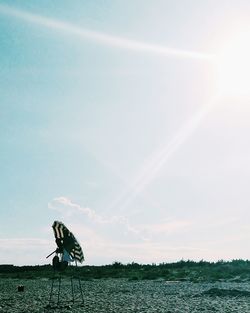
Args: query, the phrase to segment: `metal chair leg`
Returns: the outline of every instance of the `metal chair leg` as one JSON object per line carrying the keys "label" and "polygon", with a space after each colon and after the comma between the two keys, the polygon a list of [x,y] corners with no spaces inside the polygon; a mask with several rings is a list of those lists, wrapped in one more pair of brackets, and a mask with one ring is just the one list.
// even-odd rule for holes
{"label": "metal chair leg", "polygon": [[53,277],[52,280],[50,294],[49,301],[49,305],[50,305],[52,298],[54,286],[54,283],[55,277]]}
{"label": "metal chair leg", "polygon": [[82,301],[83,304],[84,302],[83,294],[81,282],[79,277],[78,276],[78,280],[80,292]]}
{"label": "metal chair leg", "polygon": [[71,286],[72,298],[73,304],[75,302],[74,291],[74,284],[73,277],[71,277]]}
{"label": "metal chair leg", "polygon": [[60,298],[61,284],[61,275],[59,278],[58,292],[58,297],[57,306],[59,304]]}

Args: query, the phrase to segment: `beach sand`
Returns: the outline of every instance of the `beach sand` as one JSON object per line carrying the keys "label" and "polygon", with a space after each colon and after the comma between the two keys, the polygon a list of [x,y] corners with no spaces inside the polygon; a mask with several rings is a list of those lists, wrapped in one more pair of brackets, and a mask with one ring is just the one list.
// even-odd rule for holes
{"label": "beach sand", "polygon": [[[66,312],[109,313],[130,312],[151,313],[156,312],[161,313],[176,313],[215,312],[226,313],[233,312],[246,313],[250,312],[250,282],[241,283],[229,282],[205,283],[175,282],[168,282],[161,280],[130,281],[123,279],[104,279],[88,281],[81,281],[84,298],[84,305],[81,301],[74,303],[66,301],[72,299],[70,280],[68,278],[62,279],[61,290],[61,301],[57,307],[57,284],[54,289],[54,294],[50,308],[48,306],[51,284],[51,280],[47,279],[1,279],[0,290],[0,313],[7,313],[50,312]],[[17,285],[24,285],[24,292],[17,292]],[[75,296],[80,296],[76,280],[75,282]]]}

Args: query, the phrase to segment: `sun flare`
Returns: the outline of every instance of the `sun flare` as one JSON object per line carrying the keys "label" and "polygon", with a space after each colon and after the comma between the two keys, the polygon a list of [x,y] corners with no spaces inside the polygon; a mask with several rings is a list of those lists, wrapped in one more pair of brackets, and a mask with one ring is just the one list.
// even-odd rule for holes
{"label": "sun flare", "polygon": [[241,33],[237,37],[233,39],[229,42],[224,47],[217,56],[216,60],[217,66],[217,86],[221,94],[228,96],[250,96],[250,40],[249,42],[250,33]]}

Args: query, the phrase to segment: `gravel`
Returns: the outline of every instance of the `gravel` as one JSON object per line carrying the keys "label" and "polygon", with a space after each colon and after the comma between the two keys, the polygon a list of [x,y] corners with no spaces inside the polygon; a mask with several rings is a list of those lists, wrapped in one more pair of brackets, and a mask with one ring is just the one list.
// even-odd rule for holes
{"label": "gravel", "polygon": [[[47,279],[31,279],[27,280],[11,279],[1,279],[0,290],[0,313],[58,312],[62,313],[66,312],[105,313],[125,313],[129,312],[146,313],[184,313],[213,312],[228,313],[233,312],[246,313],[250,312],[250,282],[238,283],[227,282],[209,283],[169,282],[162,280],[129,281],[124,279],[108,279],[88,281],[81,281],[84,303],[82,300],[78,280],[74,280],[74,285],[75,303],[72,302],[72,292],[70,280],[64,277],[61,282],[61,292],[58,304],[58,281],[55,282],[52,299],[49,304],[49,298],[51,287],[51,280]],[[24,286],[24,291],[19,293],[17,288],[20,284]]]}

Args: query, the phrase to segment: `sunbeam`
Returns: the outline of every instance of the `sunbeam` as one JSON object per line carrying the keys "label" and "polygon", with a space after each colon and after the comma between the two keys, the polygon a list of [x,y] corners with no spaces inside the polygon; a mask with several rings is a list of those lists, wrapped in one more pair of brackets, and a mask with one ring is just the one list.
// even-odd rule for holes
{"label": "sunbeam", "polygon": [[124,189],[112,202],[108,210],[112,210],[115,208],[120,211],[122,211],[132,201],[151,183],[167,161],[173,154],[192,134],[211,110],[218,102],[221,96],[216,95],[184,124],[170,141],[166,143],[156,151],[145,161],[141,169],[130,184],[128,188]]}
{"label": "sunbeam", "polygon": [[121,37],[109,35],[101,32],[98,32],[87,29],[65,22],[50,18],[45,17],[35,14],[21,10],[8,6],[0,4],[0,14],[6,15],[23,20],[23,21],[31,23],[57,31],[59,31],[65,34],[73,35],[84,40],[90,40],[101,44],[123,49],[135,51],[140,52],[147,52],[154,55],[171,56],[181,58],[202,59],[207,60],[213,58],[213,55],[194,51],[190,51],[171,48],[159,45],[145,43],[138,41],[128,39]]}

